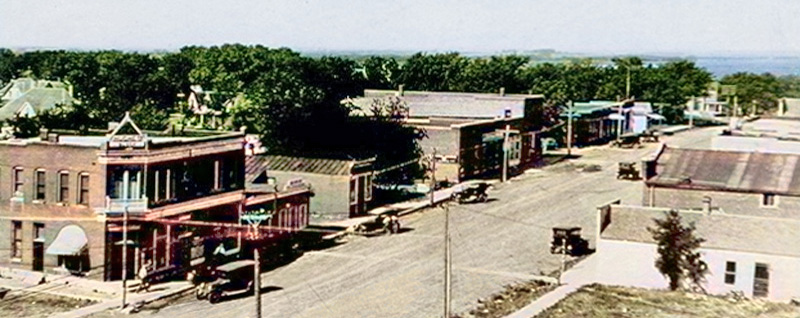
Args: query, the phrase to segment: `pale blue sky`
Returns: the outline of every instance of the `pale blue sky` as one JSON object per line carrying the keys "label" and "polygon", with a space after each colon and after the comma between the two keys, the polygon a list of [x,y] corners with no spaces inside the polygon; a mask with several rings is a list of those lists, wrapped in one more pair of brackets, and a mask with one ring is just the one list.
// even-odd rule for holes
{"label": "pale blue sky", "polygon": [[604,53],[728,54],[733,55],[764,54],[800,55],[800,0],[560,0],[552,1],[530,0],[393,0],[262,0],[258,1],[110,0],[4,0],[0,8],[0,47],[31,47],[105,49],[175,49],[187,45],[208,45],[231,43],[261,44],[272,47],[283,46],[298,50],[375,50],[493,52],[508,50],[554,49],[567,52]]}

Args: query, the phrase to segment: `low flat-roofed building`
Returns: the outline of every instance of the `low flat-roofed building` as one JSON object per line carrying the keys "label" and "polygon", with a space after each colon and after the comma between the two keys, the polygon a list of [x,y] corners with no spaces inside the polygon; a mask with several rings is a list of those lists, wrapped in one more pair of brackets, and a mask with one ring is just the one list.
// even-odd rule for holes
{"label": "low flat-roofed building", "polygon": [[360,160],[350,160],[272,155],[256,155],[246,157],[248,184],[254,184],[262,188],[267,188],[271,187],[279,191],[292,189],[298,186],[308,186],[315,195],[309,206],[311,221],[328,221],[345,219],[366,214],[373,198],[373,188],[372,181],[374,176],[373,165],[374,159]]}
{"label": "low flat-roofed building", "polygon": [[[693,223],[696,227],[695,235],[705,240],[699,250],[709,269],[703,288],[711,294],[726,294],[734,291],[743,292],[746,297],[760,297],[775,301],[787,301],[800,296],[800,250],[795,242],[800,242],[800,220],[769,217],[760,217],[723,213],[716,211],[696,211],[678,210],[684,224]],[[668,288],[669,282],[656,268],[657,245],[647,228],[655,226],[654,219],[663,219],[669,208],[662,208],[616,205],[599,207],[598,216],[596,278],[599,283],[650,288]]]}

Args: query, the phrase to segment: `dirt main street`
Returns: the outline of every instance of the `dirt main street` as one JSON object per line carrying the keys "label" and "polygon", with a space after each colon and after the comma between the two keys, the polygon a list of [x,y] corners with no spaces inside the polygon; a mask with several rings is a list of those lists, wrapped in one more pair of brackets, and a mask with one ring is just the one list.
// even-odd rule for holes
{"label": "dirt main street", "polygon": [[[596,207],[619,198],[624,204],[641,202],[642,181],[624,181],[615,179],[617,163],[621,161],[635,161],[658,148],[658,144],[647,144],[641,149],[618,149],[605,146],[580,149],[581,158],[522,175],[491,192],[491,202],[479,204],[452,205],[450,209],[452,239],[453,285],[453,312],[462,313],[477,306],[476,300],[502,290],[505,284],[527,280],[536,275],[557,271],[560,258],[549,253],[550,228],[559,225],[576,225],[584,228],[583,235],[594,245],[596,225]],[[369,238],[357,237],[347,243],[321,251],[308,252],[293,263],[264,274],[262,281],[269,291],[262,295],[263,317],[441,317],[443,296],[443,232],[444,210],[436,207],[402,218],[403,227],[409,230],[401,234]],[[150,315],[161,317],[223,318],[251,316],[254,310],[253,297],[247,297],[214,304],[195,300],[170,306]],[[711,138],[720,128],[688,131],[662,139],[669,145],[685,147],[707,146]],[[603,170],[596,172],[581,172],[570,167],[581,164],[599,165]]]}

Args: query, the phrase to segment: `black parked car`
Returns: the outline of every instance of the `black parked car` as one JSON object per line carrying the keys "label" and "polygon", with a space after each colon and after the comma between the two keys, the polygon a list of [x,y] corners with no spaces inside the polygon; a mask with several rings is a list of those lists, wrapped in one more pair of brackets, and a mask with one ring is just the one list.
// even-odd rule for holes
{"label": "black parked car", "polygon": [[202,282],[197,286],[196,295],[198,299],[207,299],[211,303],[217,303],[224,297],[245,294],[249,294],[254,292],[254,271],[255,261],[251,260],[239,260],[216,267],[212,273],[213,280],[209,282]]}
{"label": "black parked car", "polygon": [[582,238],[580,233],[582,229],[579,227],[555,227],[552,229],[553,233],[553,239],[550,250],[554,254],[560,254],[564,252],[569,255],[578,256],[589,253],[588,242],[587,240]]}

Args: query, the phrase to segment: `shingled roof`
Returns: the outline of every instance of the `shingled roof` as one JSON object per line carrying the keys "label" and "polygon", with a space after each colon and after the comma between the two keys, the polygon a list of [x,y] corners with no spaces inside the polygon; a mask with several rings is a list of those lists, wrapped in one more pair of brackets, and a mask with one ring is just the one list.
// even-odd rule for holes
{"label": "shingled roof", "polygon": [[[679,211],[684,224],[695,223],[697,236],[707,240],[702,244],[702,248],[716,249],[800,257],[800,250],[794,242],[800,242],[800,220],[792,219],[747,216],[721,213],[714,213],[708,214],[695,211]],[[668,209],[631,206],[611,205],[610,222],[600,235],[602,239],[656,244],[647,228],[655,226],[653,219],[663,219]],[[769,235],[764,234],[765,229],[769,231]]]}
{"label": "shingled roof", "polygon": [[656,175],[645,182],[650,185],[678,188],[715,190],[760,193],[768,193],[800,196],[800,155],[794,154],[765,153],[673,148],[666,147],[657,158]]}
{"label": "shingled roof", "polygon": [[329,175],[349,175],[352,168],[358,161],[350,160],[283,156],[264,155],[248,156],[245,163],[246,182],[251,183],[262,174],[266,171],[288,171]]}
{"label": "shingled roof", "polygon": [[0,90],[0,94],[3,98],[0,104],[0,121],[15,117],[25,110],[28,106],[34,112],[38,113],[45,110],[51,109],[60,104],[65,105],[69,104],[73,102],[73,98],[63,83],[48,81],[37,81],[27,78],[23,78],[12,81]]}

